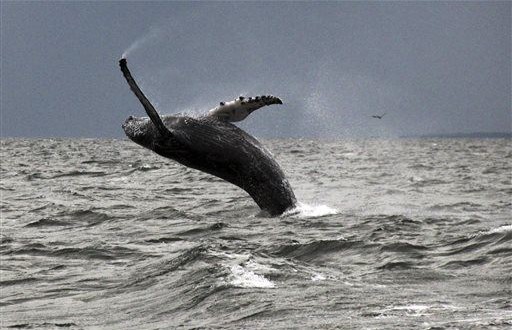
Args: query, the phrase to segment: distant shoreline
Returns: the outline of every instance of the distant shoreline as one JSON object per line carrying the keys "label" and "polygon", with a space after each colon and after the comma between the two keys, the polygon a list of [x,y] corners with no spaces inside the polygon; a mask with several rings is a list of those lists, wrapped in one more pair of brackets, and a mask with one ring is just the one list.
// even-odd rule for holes
{"label": "distant shoreline", "polygon": [[400,138],[512,138],[512,132],[474,132],[470,133],[461,133],[441,134],[437,134],[415,135],[410,135],[400,136]]}

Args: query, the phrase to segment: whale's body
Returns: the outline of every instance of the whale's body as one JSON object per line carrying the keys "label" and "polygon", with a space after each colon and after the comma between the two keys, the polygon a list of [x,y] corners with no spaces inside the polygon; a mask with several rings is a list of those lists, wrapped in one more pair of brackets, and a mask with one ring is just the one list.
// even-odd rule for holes
{"label": "whale's body", "polygon": [[250,195],[261,209],[273,216],[278,215],[295,206],[296,199],[289,183],[280,167],[271,154],[261,145],[259,141],[241,129],[227,121],[221,120],[214,116],[205,115],[197,118],[185,116],[159,116],[135,83],[126,65],[126,61],[120,60],[121,68],[130,86],[145,108],[150,118],[135,118],[131,116],[123,123],[123,128],[127,136],[133,141],[155,152],[160,155],[176,161],[186,166],[214,175],[243,189]]}

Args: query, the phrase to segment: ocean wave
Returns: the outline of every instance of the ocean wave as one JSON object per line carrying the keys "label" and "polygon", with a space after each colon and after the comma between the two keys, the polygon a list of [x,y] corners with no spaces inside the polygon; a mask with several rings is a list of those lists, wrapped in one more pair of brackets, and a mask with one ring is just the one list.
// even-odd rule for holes
{"label": "ocean wave", "polygon": [[36,172],[26,175],[26,180],[31,181],[38,179],[57,179],[67,177],[87,176],[92,177],[99,177],[109,175],[109,173],[102,171],[94,171],[76,170],[72,170],[72,171],[61,173],[51,175],[49,174],[44,174],[40,172]]}
{"label": "ocean wave", "polygon": [[314,273],[311,277],[311,281],[315,282],[318,281],[323,281],[327,279],[323,274],[318,273]]}
{"label": "ocean wave", "polygon": [[428,179],[418,176],[413,176],[408,178],[411,183],[411,186],[416,187],[426,187],[438,185],[448,184],[448,182],[440,179]]}
{"label": "ocean wave", "polygon": [[240,265],[234,265],[229,268],[231,273],[228,278],[229,283],[234,286],[238,287],[247,288],[274,288],[276,287],[275,283],[274,283],[263,276],[259,275],[248,269]]}
{"label": "ocean wave", "polygon": [[42,218],[42,219],[29,223],[23,227],[46,227],[63,226],[67,226],[71,225],[71,223],[64,221],[57,220],[50,218]]}
{"label": "ocean wave", "polygon": [[277,285],[263,274],[279,273],[281,271],[264,262],[270,261],[267,257],[255,256],[250,253],[236,253],[220,251],[214,249],[210,249],[208,254],[213,257],[216,262],[221,265],[224,269],[228,270],[228,275],[220,280],[232,286],[246,288],[273,288]]}
{"label": "ocean wave", "polygon": [[486,231],[482,231],[459,238],[440,247],[438,252],[433,255],[440,257],[441,267],[453,268],[456,267],[469,267],[498,261],[499,260],[506,262],[507,258],[512,257],[512,249],[510,245],[512,241],[512,225],[504,225],[496,228],[492,228]]}
{"label": "ocean wave", "polygon": [[39,256],[60,257],[68,259],[87,259],[110,260],[116,260],[116,259],[132,257],[140,254],[138,251],[124,247],[116,246],[95,246],[73,247],[58,248],[56,249],[48,245],[37,243],[32,244],[26,244],[20,247],[11,248],[4,253],[7,255],[24,255]]}
{"label": "ocean wave", "polygon": [[4,287],[14,285],[32,283],[33,283],[39,280],[38,279],[34,277],[24,277],[26,278],[7,279],[2,279],[0,282],[0,287]]}
{"label": "ocean wave", "polygon": [[425,224],[421,221],[404,215],[377,215],[366,217],[360,220],[360,226],[366,226],[370,229],[367,233],[367,239],[376,242],[387,242],[392,237],[396,237],[397,234],[405,231],[413,233],[419,233],[418,231],[422,230]]}
{"label": "ocean wave", "polygon": [[157,262],[145,263],[142,267],[138,267],[129,280],[121,286],[124,288],[140,289],[148,286],[156,282],[159,277],[172,272],[193,262],[203,256],[206,250],[203,246],[198,245],[188,249],[174,257],[163,260]]}
{"label": "ocean wave", "polygon": [[428,210],[435,211],[455,210],[470,211],[476,211],[480,210],[483,206],[483,205],[472,202],[468,202],[466,201],[464,202],[458,202],[447,204],[438,204],[428,207]]}
{"label": "ocean wave", "polygon": [[0,248],[2,248],[8,244],[12,243],[14,241],[12,237],[4,235],[3,233],[0,233]]}
{"label": "ocean wave", "polygon": [[227,226],[225,223],[219,222],[221,223],[215,223],[206,227],[198,227],[194,228],[184,231],[178,233],[177,235],[182,236],[204,235],[211,233],[210,232],[219,230]]}
{"label": "ocean wave", "polygon": [[[39,214],[44,214],[46,215],[36,220],[23,225],[28,228],[33,227],[45,228],[46,227],[60,227],[93,226],[97,225],[109,220],[115,219],[114,216],[88,208],[80,209],[73,209],[60,204],[51,202],[41,206],[37,206],[29,210],[30,213]],[[110,209],[125,208],[121,205],[114,205]],[[130,206],[126,206],[126,208],[130,208]],[[49,215],[45,214],[52,213]]]}
{"label": "ocean wave", "polygon": [[158,166],[145,164],[144,165],[138,166],[136,169],[137,171],[146,172],[148,171],[160,169],[162,167]]}
{"label": "ocean wave", "polygon": [[59,178],[63,177],[84,176],[96,177],[103,176],[107,175],[109,173],[102,171],[90,171],[74,170],[72,171],[54,175],[53,176],[49,176],[48,179]]}
{"label": "ocean wave", "polygon": [[[167,328],[361,328],[476,327],[489,324],[506,327],[510,305],[510,269],[512,265],[512,224],[510,220],[510,179],[506,172],[482,174],[488,167],[504,163],[503,157],[512,153],[489,142],[476,141],[486,156],[452,157],[454,149],[467,150],[468,142],[436,140],[438,151],[432,153],[429,141],[342,141],[329,144],[289,141],[269,144],[301,199],[311,203],[299,203],[295,210],[275,219],[256,215],[258,206],[241,190],[202,173],[159,158],[128,141],[64,140],[25,140],[23,150],[16,146],[4,149],[4,200],[0,252],[3,262],[2,293],[2,319],[6,327],[47,328],[59,327],[132,329]],[[442,304],[460,306],[454,312]],[[306,162],[296,162],[296,157],[305,157]]]}
{"label": "ocean wave", "polygon": [[406,253],[422,251],[429,250],[429,248],[425,246],[406,242],[394,242],[387,244],[383,245],[380,249],[381,251],[398,252],[406,252]]}
{"label": "ocean wave", "polygon": [[311,261],[322,257],[332,253],[336,253],[342,251],[366,246],[362,241],[331,240],[320,240],[318,241],[314,241],[307,243],[303,243],[283,245],[275,249],[273,254],[278,256],[297,259],[304,261]]}
{"label": "ocean wave", "polygon": [[459,269],[462,267],[467,267],[478,266],[489,262],[490,258],[483,256],[481,257],[473,258],[465,260],[451,260],[441,265],[441,267],[450,269]]}
{"label": "ocean wave", "polygon": [[88,226],[94,226],[109,220],[115,219],[113,217],[107,214],[89,209],[78,209],[76,210],[68,210],[60,212],[55,216],[57,217],[65,219],[69,222],[76,224],[84,224]]}
{"label": "ocean wave", "polygon": [[73,328],[79,326],[75,323],[71,322],[57,323],[44,322],[42,323],[16,323],[9,326],[7,326],[7,328],[20,329],[24,329],[51,328],[55,329],[56,328]]}
{"label": "ocean wave", "polygon": [[509,225],[505,225],[495,228],[493,228],[483,232],[481,232],[478,234],[476,235],[483,235],[500,233],[507,233],[512,232],[512,224],[507,224]]}
{"label": "ocean wave", "polygon": [[140,220],[148,220],[163,219],[161,220],[170,219],[188,219],[200,221],[198,220],[204,220],[202,216],[192,213],[179,210],[171,206],[164,206],[162,207],[158,207],[150,210],[144,211],[135,216]]}
{"label": "ocean wave", "polygon": [[401,270],[412,269],[416,267],[416,263],[408,261],[388,261],[390,262],[386,262],[381,265],[377,266],[377,269],[384,270],[397,270],[397,269]]}
{"label": "ocean wave", "polygon": [[145,240],[145,242],[150,243],[171,243],[179,241],[182,241],[182,239],[177,237],[159,237],[161,238],[157,238]]}
{"label": "ocean wave", "polygon": [[113,159],[89,159],[91,160],[82,161],[81,164],[91,164],[108,165],[117,165],[118,163],[118,161]]}

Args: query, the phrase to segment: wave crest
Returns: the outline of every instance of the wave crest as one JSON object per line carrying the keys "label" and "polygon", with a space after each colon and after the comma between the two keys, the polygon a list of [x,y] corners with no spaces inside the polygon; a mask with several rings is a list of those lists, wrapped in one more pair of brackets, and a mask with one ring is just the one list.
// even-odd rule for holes
{"label": "wave crest", "polygon": [[252,288],[274,288],[275,284],[263,276],[255,273],[254,272],[239,265],[235,265],[230,268],[231,273],[229,279],[231,284],[237,287]]}

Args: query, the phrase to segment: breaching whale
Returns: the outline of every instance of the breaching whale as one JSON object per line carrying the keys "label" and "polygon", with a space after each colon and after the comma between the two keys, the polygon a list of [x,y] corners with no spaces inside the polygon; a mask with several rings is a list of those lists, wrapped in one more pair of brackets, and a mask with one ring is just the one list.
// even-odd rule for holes
{"label": "breaching whale", "polygon": [[245,119],[249,114],[265,105],[282,104],[279,98],[272,96],[261,96],[253,98],[240,97],[230,102],[221,102],[219,106],[211,110],[207,114],[198,117],[182,116],[160,116],[138,86],[127,67],[127,62],[124,58],[119,61],[121,70],[130,88],[144,108],[149,118],[136,118],[130,115],[121,127],[132,141],[165,157],[176,161],[186,166],[214,175],[239,187],[247,192],[261,209],[272,216],[279,215],[295,206],[296,199],[292,189],[282,170],[271,154],[260,143],[257,139],[231,123]]}

